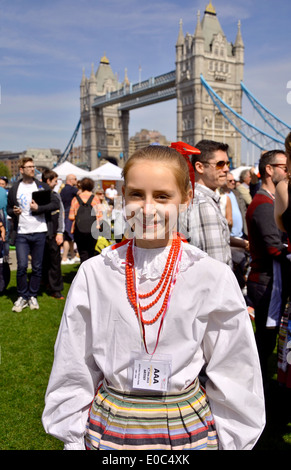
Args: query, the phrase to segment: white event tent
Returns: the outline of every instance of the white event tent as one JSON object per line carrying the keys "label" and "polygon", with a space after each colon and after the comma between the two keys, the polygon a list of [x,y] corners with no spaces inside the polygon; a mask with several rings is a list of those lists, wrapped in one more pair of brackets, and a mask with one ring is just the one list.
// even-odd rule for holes
{"label": "white event tent", "polygon": [[252,167],[248,166],[241,166],[232,170],[230,170],[231,173],[234,177],[236,181],[239,181],[239,178],[242,171],[248,169],[248,170]]}
{"label": "white event tent", "polygon": [[94,180],[95,181],[107,180],[110,181],[121,181],[123,180],[122,175],[122,169],[116,165],[113,164],[109,162],[107,162],[107,163],[89,172],[88,176]]}
{"label": "white event tent", "polygon": [[[249,166],[241,166],[232,170],[230,170],[231,173],[234,177],[236,181],[239,181],[240,176],[241,172],[247,169],[248,170],[249,170],[253,167]],[[254,172],[257,176],[259,172],[259,170],[258,165],[257,164],[254,168]]]}
{"label": "white event tent", "polygon": [[74,174],[77,178],[78,179],[86,177],[90,176],[88,175],[91,173],[78,167],[69,162],[65,161],[65,162],[54,168],[53,169],[58,175],[62,180],[65,180],[67,175],[72,174]]}

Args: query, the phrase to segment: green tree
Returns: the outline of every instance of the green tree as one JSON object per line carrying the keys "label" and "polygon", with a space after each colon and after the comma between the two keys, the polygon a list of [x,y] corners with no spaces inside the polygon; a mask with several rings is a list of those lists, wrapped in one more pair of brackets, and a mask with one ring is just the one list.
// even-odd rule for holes
{"label": "green tree", "polygon": [[4,163],[0,161],[0,176],[5,176],[9,179],[11,178],[11,174],[9,169]]}

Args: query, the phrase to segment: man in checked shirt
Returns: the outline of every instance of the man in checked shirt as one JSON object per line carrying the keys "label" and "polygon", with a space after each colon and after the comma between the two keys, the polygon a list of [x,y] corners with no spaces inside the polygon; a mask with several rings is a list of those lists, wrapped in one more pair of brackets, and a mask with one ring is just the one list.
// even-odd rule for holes
{"label": "man in checked shirt", "polygon": [[[191,243],[207,253],[212,257],[227,264],[232,268],[232,258],[230,246],[230,234],[228,224],[219,207],[219,196],[216,192],[217,188],[223,186],[226,182],[226,177],[229,170],[230,163],[228,157],[228,145],[210,140],[201,140],[195,147],[201,151],[200,155],[192,155],[192,163],[195,173],[195,186],[193,203],[189,212],[189,229],[188,233]],[[248,248],[248,242],[244,240],[232,240],[232,245],[236,243],[243,248]]]}

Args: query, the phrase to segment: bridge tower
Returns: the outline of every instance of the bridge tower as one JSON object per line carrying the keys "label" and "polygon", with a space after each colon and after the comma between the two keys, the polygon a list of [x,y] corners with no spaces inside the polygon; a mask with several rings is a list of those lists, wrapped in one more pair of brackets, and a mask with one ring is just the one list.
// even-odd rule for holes
{"label": "bridge tower", "polygon": [[241,27],[239,21],[236,39],[234,44],[228,42],[219,22],[215,9],[210,1],[205,10],[202,22],[198,11],[196,28],[193,36],[188,33],[184,36],[183,31],[182,20],[180,20],[180,28],[176,45],[176,80],[177,102],[177,140],[182,140],[194,146],[200,139],[208,139],[226,142],[230,148],[229,156],[232,157],[234,166],[239,166],[241,159],[241,136],[222,115],[214,105],[209,95],[202,85],[200,78],[201,73],[210,85],[223,99],[229,105],[238,113],[242,114],[242,92],[240,83],[243,79],[244,61],[244,46],[241,33]]}
{"label": "bridge tower", "polygon": [[126,71],[124,82],[119,83],[111,68],[108,58],[104,55],[101,60],[96,73],[94,71],[94,65],[93,63],[90,78],[86,78],[84,70],[80,86],[80,105],[82,132],[82,145],[83,159],[92,170],[98,167],[100,160],[104,158],[123,166],[123,157],[125,153],[128,154],[128,134],[129,112],[119,110],[117,104],[101,108],[93,106],[95,99],[100,96],[128,87],[129,83]]}

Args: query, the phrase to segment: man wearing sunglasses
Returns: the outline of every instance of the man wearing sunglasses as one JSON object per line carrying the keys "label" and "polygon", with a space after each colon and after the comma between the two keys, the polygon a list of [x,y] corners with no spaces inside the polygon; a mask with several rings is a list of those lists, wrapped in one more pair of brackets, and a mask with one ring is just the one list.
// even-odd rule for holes
{"label": "man wearing sunglasses", "polygon": [[194,198],[189,215],[189,226],[190,243],[196,246],[207,253],[212,257],[227,264],[232,267],[232,259],[230,245],[230,235],[227,221],[221,212],[219,204],[219,196],[216,192],[217,188],[223,186],[226,182],[226,177],[229,170],[230,163],[228,157],[228,145],[210,140],[201,140],[195,147],[201,151],[200,155],[193,154],[191,162],[195,172],[195,179]]}

